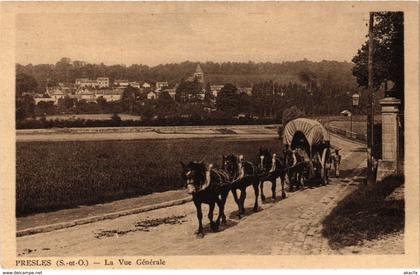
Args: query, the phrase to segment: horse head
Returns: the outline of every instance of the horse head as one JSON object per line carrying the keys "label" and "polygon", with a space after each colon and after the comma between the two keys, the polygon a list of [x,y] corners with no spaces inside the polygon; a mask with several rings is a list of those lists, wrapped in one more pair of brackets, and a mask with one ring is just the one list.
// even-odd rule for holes
{"label": "horse head", "polygon": [[294,155],[297,153],[291,150],[286,150],[288,151],[284,152],[284,159],[285,163],[283,164],[287,167],[290,167],[294,165],[295,163],[296,155]]}
{"label": "horse head", "polygon": [[203,161],[198,162],[194,161],[190,161],[189,163],[185,165],[182,161],[181,163],[182,169],[182,178],[184,181],[186,185],[189,194],[192,194],[197,192],[203,189],[204,185],[206,185],[206,171],[208,170],[205,165]]}
{"label": "horse head", "polygon": [[229,154],[227,157],[223,156],[223,170],[224,170],[228,173],[230,178],[233,179],[237,177],[239,172],[240,164],[242,160],[243,156],[242,155],[238,156],[234,154]]}
{"label": "horse head", "polygon": [[270,151],[269,149],[261,149],[260,147],[258,158],[259,156],[259,164],[260,168],[263,172],[267,172],[270,171],[273,165],[273,161],[272,160],[273,156]]}

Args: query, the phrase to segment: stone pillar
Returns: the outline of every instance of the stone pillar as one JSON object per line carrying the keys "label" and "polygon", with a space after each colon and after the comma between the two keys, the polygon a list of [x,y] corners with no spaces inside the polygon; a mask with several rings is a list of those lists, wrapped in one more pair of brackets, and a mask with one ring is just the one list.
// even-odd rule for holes
{"label": "stone pillar", "polygon": [[397,173],[398,163],[398,153],[399,143],[398,136],[399,126],[398,117],[400,102],[401,101],[397,99],[392,97],[386,97],[380,101],[381,106],[382,126],[382,159],[379,161],[378,166],[377,181],[381,180],[385,177],[389,175]]}

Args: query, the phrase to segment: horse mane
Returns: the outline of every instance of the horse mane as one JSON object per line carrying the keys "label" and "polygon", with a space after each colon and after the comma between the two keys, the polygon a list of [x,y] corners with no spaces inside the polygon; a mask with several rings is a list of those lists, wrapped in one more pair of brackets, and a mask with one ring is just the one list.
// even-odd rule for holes
{"label": "horse mane", "polygon": [[229,177],[233,177],[234,180],[239,174],[238,167],[238,165],[241,160],[241,156],[243,155],[239,156],[236,155],[232,153],[228,155],[225,158],[227,161],[232,162],[233,166],[233,172],[232,170],[233,175],[229,175]]}

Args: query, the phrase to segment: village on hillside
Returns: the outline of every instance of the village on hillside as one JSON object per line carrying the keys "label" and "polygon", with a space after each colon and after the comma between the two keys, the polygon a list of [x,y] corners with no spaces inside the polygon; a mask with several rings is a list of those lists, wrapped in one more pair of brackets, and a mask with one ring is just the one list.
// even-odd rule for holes
{"label": "village on hillside", "polygon": [[[350,108],[352,95],[356,92],[360,93],[361,102],[366,102],[366,95],[359,92],[349,63],[332,61],[313,62],[305,59],[301,61],[280,63],[242,63],[186,62],[174,64],[165,64],[152,67],[136,64],[128,66],[118,65],[91,64],[62,57],[55,65],[50,64],[24,65],[17,64],[16,91],[17,106],[16,111],[16,124],[18,129],[31,128],[117,126],[166,125],[189,125],[281,123],[284,112],[291,112],[297,115],[339,115],[342,111]],[[80,117],[97,120],[107,119],[108,122],[70,123],[62,124],[64,120],[74,120]],[[134,118],[137,122],[130,123],[123,119],[123,124],[119,124],[119,117]],[[324,105],[314,105],[313,101],[323,101]],[[112,114],[118,123],[110,121]]]}
{"label": "village on hillside", "polygon": [[[109,77],[104,76],[95,79],[83,78],[77,78],[74,83],[60,83],[56,86],[47,86],[44,94],[35,94],[34,97],[35,106],[40,102],[53,102],[54,105],[58,105],[59,101],[67,97],[77,100],[84,100],[87,102],[97,102],[101,97],[105,100],[109,102],[117,101],[121,100],[124,90],[129,86],[138,89],[144,99],[157,100],[162,93],[166,93],[175,100],[176,90],[179,84],[177,83],[171,87],[167,81],[148,82],[146,81],[131,81],[124,79],[115,79],[112,83]],[[191,82],[197,81],[202,86],[197,98],[204,100],[206,91],[205,89],[204,72],[198,63],[195,72],[185,80]],[[216,98],[223,85],[210,85],[210,90],[213,97],[211,98]],[[250,94],[252,88],[248,87],[244,87],[239,90],[244,91]],[[186,99],[191,98],[193,94],[186,94]]]}

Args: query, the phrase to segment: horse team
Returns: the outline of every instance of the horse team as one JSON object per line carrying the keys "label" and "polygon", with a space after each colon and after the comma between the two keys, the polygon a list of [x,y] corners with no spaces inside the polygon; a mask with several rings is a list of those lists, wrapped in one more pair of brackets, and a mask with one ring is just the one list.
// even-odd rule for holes
{"label": "horse team", "polygon": [[[267,149],[260,149],[256,162],[245,160],[242,155],[231,154],[227,156],[222,156],[222,164],[220,168],[213,167],[213,164],[207,165],[202,161],[192,161],[187,164],[181,162],[182,168],[182,177],[186,184],[187,189],[192,198],[197,211],[197,216],[199,225],[196,234],[201,237],[204,236],[202,223],[203,213],[201,207],[203,203],[209,205],[209,210],[208,217],[210,221],[210,226],[213,231],[218,231],[220,224],[226,223],[226,217],[224,213],[224,208],[229,192],[231,192],[238,207],[238,217],[241,218],[245,213],[244,203],[246,198],[246,188],[252,185],[255,195],[255,199],[253,209],[254,213],[258,211],[258,201],[260,195],[262,202],[266,199],[263,189],[264,182],[271,181],[272,200],[276,202],[276,191],[277,179],[280,178],[282,199],[286,197],[285,188],[285,184],[286,178],[291,179],[299,177],[299,166],[293,153],[287,146],[280,156],[272,153]],[[219,210],[218,217],[214,220],[213,214],[216,204]]]}

